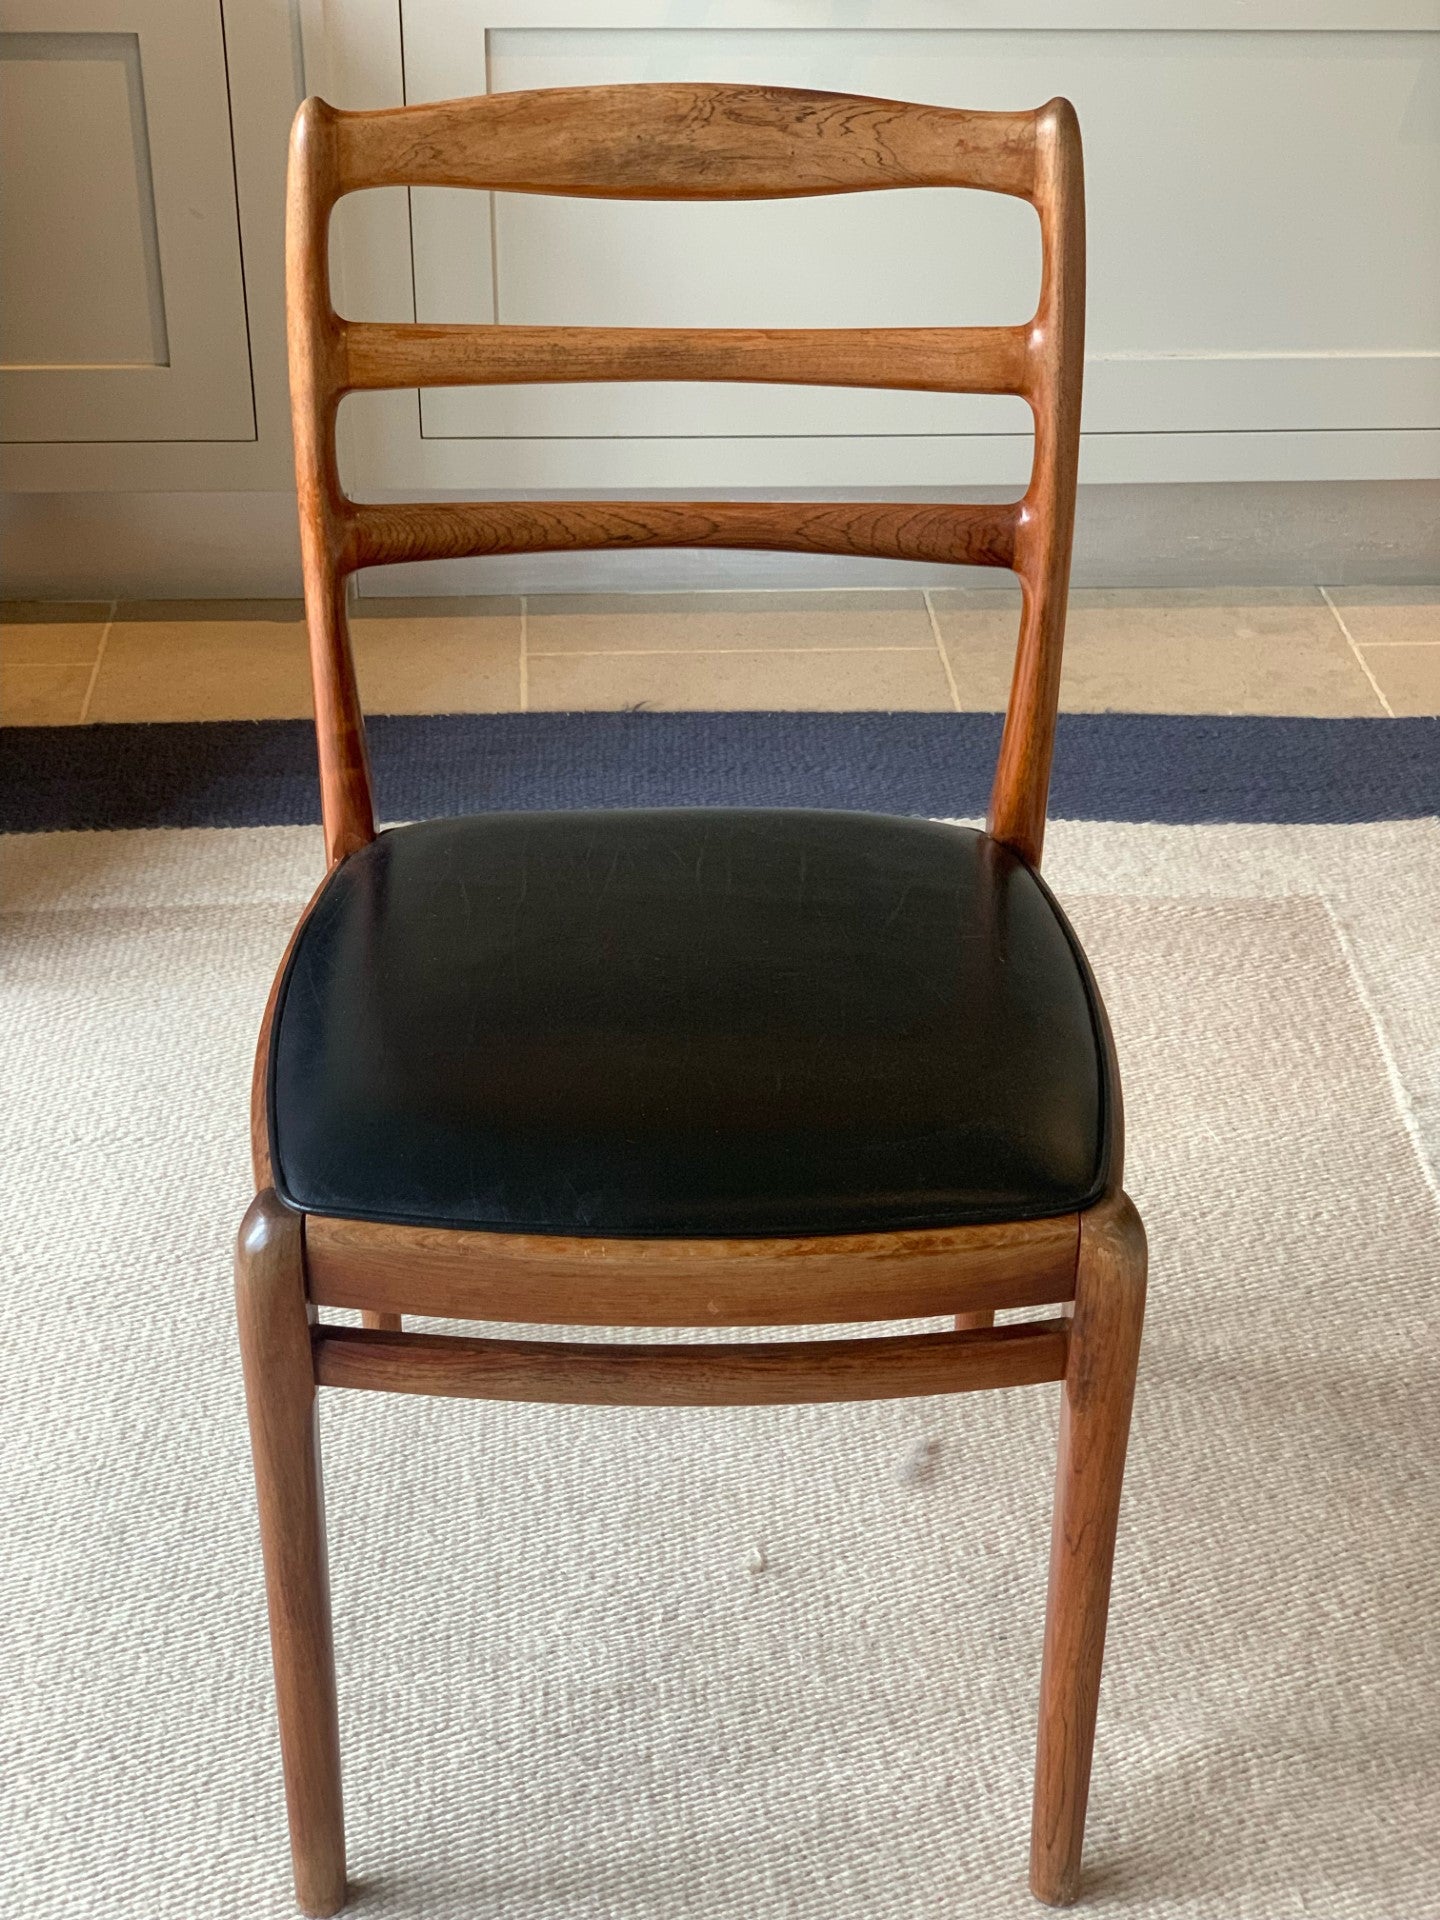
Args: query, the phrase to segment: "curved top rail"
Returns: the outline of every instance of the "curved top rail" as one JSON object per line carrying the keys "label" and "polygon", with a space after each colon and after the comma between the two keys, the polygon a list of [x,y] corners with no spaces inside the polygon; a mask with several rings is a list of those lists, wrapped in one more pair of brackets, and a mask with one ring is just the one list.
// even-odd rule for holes
{"label": "curved top rail", "polygon": [[1036,112],[982,112],[809,90],[739,85],[670,83],[522,91],[367,112],[341,113],[318,101],[306,104],[324,118],[334,147],[336,194],[398,183],[605,198],[673,200],[765,199],[911,187],[971,187],[1032,199],[1036,180]]}

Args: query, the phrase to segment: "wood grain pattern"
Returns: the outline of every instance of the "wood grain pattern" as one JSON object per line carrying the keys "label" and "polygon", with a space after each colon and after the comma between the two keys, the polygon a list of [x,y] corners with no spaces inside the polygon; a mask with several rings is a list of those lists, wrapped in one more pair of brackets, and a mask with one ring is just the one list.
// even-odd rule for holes
{"label": "wood grain pattern", "polygon": [[978,1331],[812,1342],[629,1346],[514,1341],[328,1328],[315,1335],[315,1373],[321,1385],[454,1397],[579,1404],[678,1406],[787,1404],[918,1396],[1041,1383],[1063,1377],[1069,1322],[1058,1319]]}
{"label": "wood grain pattern", "polygon": [[953,504],[615,501],[523,502],[359,504],[349,511],[346,564],[360,568],[428,558],[627,548],[745,548],[935,561],[1008,568],[1013,555],[1018,512],[1014,507]]}
{"label": "wood grain pattern", "polygon": [[1120,1499],[1143,1319],[1146,1283],[1145,1233],[1133,1204],[1119,1192],[1082,1218],[1080,1263],[1062,1401],[1033,1809],[1030,1884],[1035,1896],[1050,1905],[1069,1905],[1079,1896],[1083,1840]]}
{"label": "wood grain pattern", "polygon": [[347,391],[464,385],[658,381],[747,382],[1020,395],[1028,391],[1034,366],[1026,328],[668,329],[560,326],[339,323],[343,385]]}
{"label": "wood grain pattern", "polygon": [[1031,480],[1021,504],[1014,565],[1022,582],[1022,619],[1011,688],[987,822],[989,831],[1037,868],[1041,860],[1060,681],[1078,473],[1084,350],[1085,250],[1083,163],[1078,120],[1068,100],[1053,100],[1037,114],[1037,203],[1042,231],[1042,286],[1030,334],[1040,380],[1030,398],[1036,426]]}
{"label": "wood grain pattern", "polygon": [[1035,141],[1033,114],[978,112],[802,89],[705,83],[681,83],[520,91],[336,117],[336,187],[339,194],[392,182],[590,197],[686,200],[762,199],[895,188],[969,186],[1028,198],[1033,190]]}
{"label": "wood grain pattern", "polygon": [[255,1198],[241,1228],[236,1255],[236,1300],[263,1549],[281,1746],[297,1899],[305,1914],[327,1917],[341,1909],[346,1888],[337,1706],[309,1307],[305,1293],[300,1219],[267,1191]]}
{"label": "wood grain pattern", "polygon": [[925,1317],[981,1308],[1039,1306],[1073,1297],[1080,1217],[1074,1214],[1049,1220],[904,1233],[781,1239],[611,1240],[468,1232],[375,1224],[309,1214],[304,1224],[310,1296],[318,1305],[368,1309],[434,1318],[641,1327],[805,1325]]}
{"label": "wood grain pattern", "polygon": [[328,262],[329,218],[334,199],[336,114],[319,101],[302,103],[292,130],[287,185],[286,222],[287,339],[302,561],[327,860],[332,866],[374,837],[375,827],[368,756],[346,613],[341,524],[344,508],[335,451],[335,416],[343,389],[339,325],[331,305]]}

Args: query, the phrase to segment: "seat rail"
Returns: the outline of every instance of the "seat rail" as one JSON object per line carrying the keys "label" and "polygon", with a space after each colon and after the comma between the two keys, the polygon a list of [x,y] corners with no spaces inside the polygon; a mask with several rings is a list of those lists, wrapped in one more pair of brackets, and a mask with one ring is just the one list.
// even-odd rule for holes
{"label": "seat rail", "polygon": [[1073,1214],[1042,1220],[928,1230],[795,1238],[629,1239],[512,1234],[392,1225],[309,1214],[303,1220],[308,1293],[316,1305],[459,1320],[634,1327],[818,1325],[901,1319],[1067,1302],[1074,1294],[1082,1217]]}
{"label": "seat rail", "polygon": [[328,1326],[317,1329],[313,1337],[316,1381],[324,1386],[437,1396],[538,1402],[672,1406],[790,1404],[932,1395],[1056,1381],[1065,1374],[1069,1322],[1057,1319],[965,1331],[863,1339],[698,1345],[626,1345],[515,1341]]}

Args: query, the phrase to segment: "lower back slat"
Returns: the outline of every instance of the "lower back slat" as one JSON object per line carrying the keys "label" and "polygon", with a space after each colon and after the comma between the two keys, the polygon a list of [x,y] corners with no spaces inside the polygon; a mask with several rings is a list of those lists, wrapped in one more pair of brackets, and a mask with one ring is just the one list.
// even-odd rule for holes
{"label": "lower back slat", "polygon": [[613,548],[705,548],[763,549],[1012,568],[1019,506],[936,503],[588,501],[364,504],[348,509],[348,564],[350,569],[426,559]]}

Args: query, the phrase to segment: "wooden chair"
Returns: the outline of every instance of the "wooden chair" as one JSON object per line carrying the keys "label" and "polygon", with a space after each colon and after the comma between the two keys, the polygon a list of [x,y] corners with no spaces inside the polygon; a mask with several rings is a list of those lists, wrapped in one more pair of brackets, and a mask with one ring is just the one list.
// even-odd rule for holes
{"label": "wooden chair", "polygon": [[[1121,1182],[1120,1092],[1104,1013],[1075,939],[1038,877],[1063,636],[1078,447],[1083,325],[1083,178],[1076,115],[1063,99],[1032,112],[976,113],[816,92],[683,84],[530,92],[356,114],[309,99],[296,119],[289,173],[288,272],[292,397],[328,872],[291,941],[264,1018],[252,1094],[257,1196],[240,1231],[237,1287],[297,1898],[312,1916],[339,1910],[346,1893],[336,1701],[317,1426],[317,1387],[611,1404],[741,1404],[916,1395],[1061,1381],[1063,1392],[1034,1797],[1030,1885],[1049,1904],[1076,1898],[1118,1508],[1143,1309],[1146,1242]],[[525,551],[709,545],[939,560],[1013,568],[1024,588],[1021,632],[986,833],[860,814],[703,810],[484,816],[377,833],[344,606],[348,575],[387,562]],[[1040,213],[1044,280],[1034,321],[1009,328],[724,331],[368,324],[338,319],[328,293],[330,209],[346,192],[402,184],[626,198],[741,199],[941,185],[1028,199]],[[1008,505],[580,501],[364,505],[341,493],[333,443],[338,401],[352,390],[525,381],[669,379],[792,382],[1023,394],[1035,414],[1035,462],[1024,498]],[[954,1330],[890,1337],[618,1345],[441,1337],[403,1329],[403,1316],[615,1327],[805,1326],[955,1315]],[[995,1326],[995,1309],[1049,1307],[1050,1316]],[[360,1309],[360,1327],[322,1322],[324,1307]]]}

